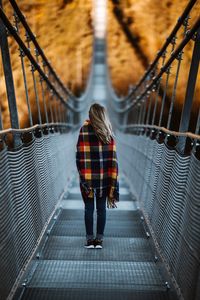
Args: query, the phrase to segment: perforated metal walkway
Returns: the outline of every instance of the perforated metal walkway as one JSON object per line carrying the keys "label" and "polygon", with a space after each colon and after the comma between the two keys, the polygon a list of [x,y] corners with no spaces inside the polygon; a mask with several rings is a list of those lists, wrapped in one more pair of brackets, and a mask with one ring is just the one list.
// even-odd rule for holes
{"label": "perforated metal walkway", "polygon": [[127,184],[121,176],[120,185],[121,200],[117,209],[111,210],[107,210],[107,219],[103,249],[86,249],[83,247],[85,240],[85,233],[83,203],[81,199],[77,178],[72,182],[72,186],[68,195],[66,194],[61,204],[62,208],[57,218],[53,219],[49,226],[48,233],[39,246],[34,259],[31,262],[22,279],[14,299],[42,300],[47,299],[56,299],[60,300],[69,299],[78,300],[89,299],[93,300],[108,299],[132,299],[130,300],[138,299],[145,300],[176,299],[175,295],[172,290],[168,290],[165,283],[168,279],[161,262],[154,262],[155,252],[150,239],[147,238],[141,217],[140,212],[136,207],[136,202],[130,193]]}

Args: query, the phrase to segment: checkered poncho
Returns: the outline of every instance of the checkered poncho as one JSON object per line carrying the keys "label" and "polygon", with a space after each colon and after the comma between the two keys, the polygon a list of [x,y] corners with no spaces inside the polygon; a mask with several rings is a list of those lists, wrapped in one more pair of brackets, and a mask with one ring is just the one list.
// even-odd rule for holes
{"label": "checkered poncho", "polygon": [[113,207],[113,198],[115,201],[119,201],[119,194],[118,171],[118,166],[115,141],[111,138],[111,144],[104,144],[97,136],[91,124],[90,120],[86,120],[80,130],[77,144],[76,159],[76,163],[77,167],[80,177],[80,186],[82,193],[88,197],[94,197],[94,192],[101,197],[103,190],[107,192],[107,207]]}

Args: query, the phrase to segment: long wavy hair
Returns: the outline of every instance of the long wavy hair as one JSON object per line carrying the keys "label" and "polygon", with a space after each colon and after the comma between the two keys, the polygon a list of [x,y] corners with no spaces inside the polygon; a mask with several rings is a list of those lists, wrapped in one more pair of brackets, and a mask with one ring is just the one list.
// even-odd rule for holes
{"label": "long wavy hair", "polygon": [[111,138],[115,137],[114,136],[114,135],[111,124],[106,111],[105,107],[97,103],[95,103],[91,105],[89,111],[89,117],[91,124],[93,127],[97,136],[103,143],[108,144],[111,142]]}

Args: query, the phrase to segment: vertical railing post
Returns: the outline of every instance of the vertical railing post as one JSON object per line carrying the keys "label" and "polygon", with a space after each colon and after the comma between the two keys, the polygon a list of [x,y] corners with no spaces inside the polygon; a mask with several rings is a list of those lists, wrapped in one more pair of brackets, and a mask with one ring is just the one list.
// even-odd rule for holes
{"label": "vertical railing post", "polygon": [[[127,116],[128,112],[124,111],[126,112],[120,113],[118,113],[117,116],[117,121],[120,126],[122,124],[123,126],[127,125]],[[124,109],[126,106],[126,101],[121,101],[117,104],[117,108],[122,109]]]}
{"label": "vertical railing post", "polygon": [[[197,78],[199,65],[200,57],[200,28],[199,28],[196,34],[195,43],[193,50],[192,59],[191,63],[190,68],[187,86],[184,104],[183,107],[182,112],[179,129],[180,132],[185,132],[189,131],[189,129],[190,117],[192,108],[193,100]],[[187,141],[185,137],[179,137],[179,142],[177,146],[179,151],[183,153],[186,151],[186,143]]]}
{"label": "vertical railing post", "polygon": [[120,117],[121,117],[121,121],[119,117],[119,125],[123,125],[122,126],[123,129],[121,129],[125,132],[126,131],[126,127],[128,124],[128,119],[129,111],[125,111]]}
{"label": "vertical railing post", "polygon": [[200,28],[199,28],[196,35],[191,64],[190,69],[187,86],[185,100],[182,112],[180,124],[179,129],[180,132],[187,132],[189,128],[190,117],[192,106],[195,89],[199,65],[200,57]]}
{"label": "vertical railing post", "polygon": [[[81,120],[81,112],[79,111],[71,111],[72,116],[73,116],[72,118],[74,127],[76,128],[77,125],[80,124]],[[75,101],[73,98],[72,104],[73,102],[72,106],[73,104],[73,108],[78,110],[80,108],[80,104],[82,104],[78,101]]]}
{"label": "vertical railing post", "polygon": [[[1,50],[3,67],[5,79],[6,89],[9,107],[10,118],[11,126],[12,128],[17,129],[19,128],[19,122],[18,117],[16,100],[15,93],[13,77],[12,70],[11,62],[10,58],[8,42],[6,29],[3,23],[0,18],[0,46]],[[2,8],[2,0],[0,0],[0,8]]]}

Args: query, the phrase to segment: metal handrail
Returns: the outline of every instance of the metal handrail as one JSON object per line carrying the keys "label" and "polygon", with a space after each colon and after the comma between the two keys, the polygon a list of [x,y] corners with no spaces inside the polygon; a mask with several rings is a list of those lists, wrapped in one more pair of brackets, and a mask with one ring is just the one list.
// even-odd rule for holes
{"label": "metal handrail", "polygon": [[22,128],[24,129],[19,129],[9,128],[1,131],[0,134],[2,137],[4,134],[11,133],[21,133],[30,132],[38,128],[44,128],[48,126],[48,127],[53,126],[60,126],[67,127],[71,127],[74,125],[71,123],[60,123],[54,122],[56,123],[45,123],[40,125],[38,124],[31,126],[33,127]]}
{"label": "metal handrail", "polygon": [[120,125],[120,129],[122,130],[131,129],[135,129],[139,128],[146,129],[154,129],[159,131],[164,132],[169,135],[180,137],[188,137],[195,140],[200,140],[200,135],[195,134],[191,132],[181,132],[170,130],[164,127],[153,125],[139,124],[141,125],[135,124],[131,124],[133,125]]}

